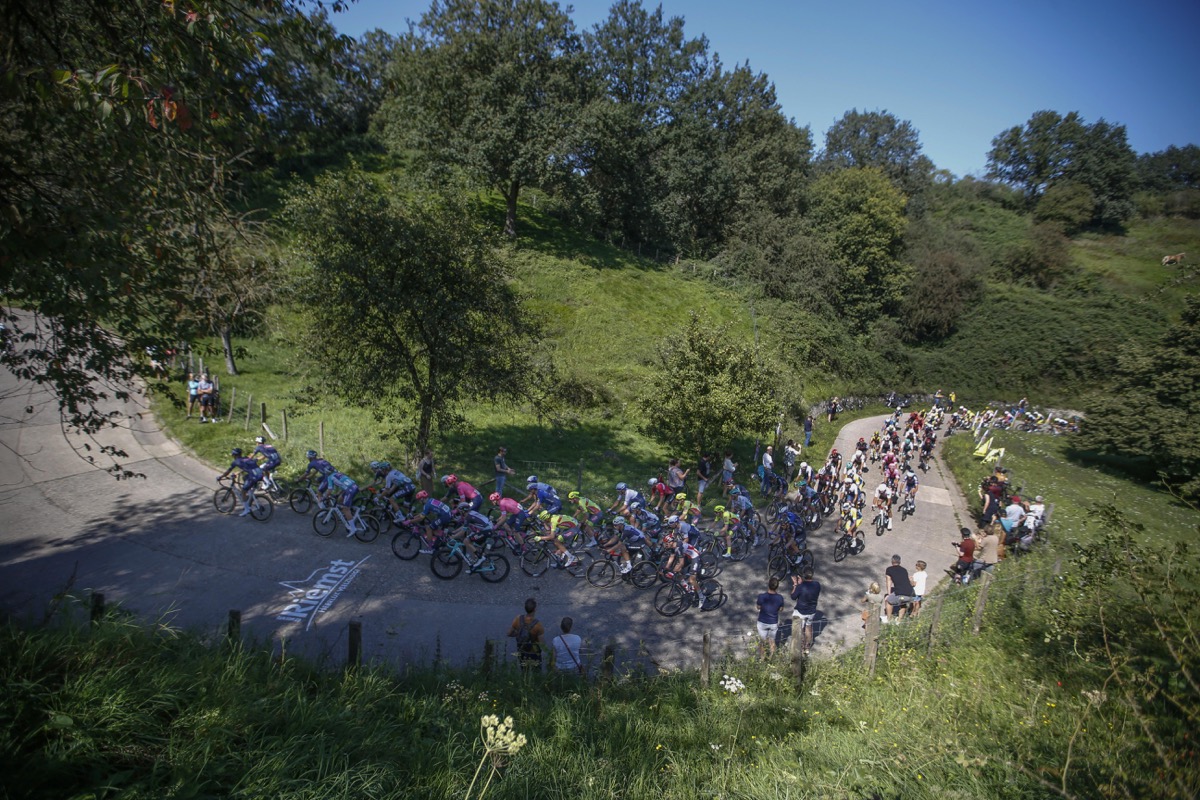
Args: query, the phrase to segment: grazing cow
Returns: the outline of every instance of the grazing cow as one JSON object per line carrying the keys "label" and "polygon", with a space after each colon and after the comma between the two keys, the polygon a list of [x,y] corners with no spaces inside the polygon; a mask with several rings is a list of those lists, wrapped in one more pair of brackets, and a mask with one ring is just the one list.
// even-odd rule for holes
{"label": "grazing cow", "polygon": [[1179,253],[1179,254],[1163,256],[1162,265],[1165,266],[1173,264],[1181,264],[1184,260],[1186,253]]}

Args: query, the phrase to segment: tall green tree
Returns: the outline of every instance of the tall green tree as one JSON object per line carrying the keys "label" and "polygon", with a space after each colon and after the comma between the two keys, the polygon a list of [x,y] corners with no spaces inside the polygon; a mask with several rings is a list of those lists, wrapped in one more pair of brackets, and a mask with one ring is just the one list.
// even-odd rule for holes
{"label": "tall green tree", "polygon": [[145,348],[167,349],[197,332],[183,310],[192,293],[191,274],[207,238],[201,234],[229,218],[227,203],[239,155],[261,144],[266,131],[254,111],[261,87],[246,79],[279,39],[262,20],[286,15],[301,20],[288,34],[300,38],[309,36],[300,4],[270,0],[197,0],[188,4],[147,0],[113,3],[96,0],[64,0],[48,5],[30,0],[6,0],[0,20],[0,278],[4,322],[23,345],[0,353],[0,363],[20,377],[53,389],[66,421],[91,432],[111,423],[104,401],[132,395],[135,376],[152,377],[144,356]]}
{"label": "tall green tree", "polygon": [[732,339],[726,326],[715,326],[694,313],[687,326],[663,344],[658,361],[658,370],[642,403],[648,434],[679,453],[699,453],[722,447],[742,436],[767,434],[778,421],[782,406],[775,394],[776,381],[772,376],[773,371],[753,348]]}
{"label": "tall green tree", "polygon": [[567,12],[549,0],[436,0],[401,43],[390,79],[394,91],[379,111],[378,123],[387,140],[397,149],[415,148],[436,168],[457,167],[477,181],[498,191],[505,200],[504,234],[516,236],[518,198],[522,188],[546,183],[556,170],[569,168],[565,144],[578,121],[586,90],[581,41]]}
{"label": "tall green tree", "polygon": [[471,208],[440,196],[412,196],[383,188],[370,176],[356,170],[319,177],[314,186],[302,186],[289,198],[285,215],[297,231],[296,257],[300,272],[300,295],[309,318],[313,351],[345,399],[384,414],[411,407],[417,413],[413,434],[418,450],[427,446],[434,427],[455,423],[454,406],[466,398],[498,399],[514,396],[527,381],[527,345],[535,329],[524,314],[519,296],[509,283],[505,259]]}
{"label": "tall green tree", "polygon": [[1128,343],[1120,354],[1112,385],[1088,407],[1080,441],[1080,448],[1120,457],[1138,474],[1162,477],[1193,501],[1200,500],[1200,444],[1195,435],[1195,421],[1200,418],[1200,297],[1190,296],[1180,320],[1158,341],[1148,345]]}
{"label": "tall green tree", "polygon": [[881,314],[894,312],[905,294],[911,279],[911,268],[900,259],[907,222],[904,212],[907,200],[880,169],[871,167],[844,169],[825,174],[814,181],[810,191],[810,216],[839,268],[836,307],[839,312],[852,317],[853,322],[866,325]]}
{"label": "tall green tree", "polygon": [[988,176],[1019,188],[1024,192],[1028,206],[1032,208],[1049,188],[1057,183],[1070,181],[1087,187],[1094,198],[1090,224],[1098,226],[1116,226],[1133,214],[1132,196],[1135,189],[1135,155],[1128,145],[1124,126],[1110,123],[1102,119],[1088,126],[1076,111],[1063,116],[1053,111],[1038,111],[1024,125],[1011,128],[994,138],[988,157]]}
{"label": "tall green tree", "polygon": [[930,185],[934,168],[932,161],[923,154],[918,132],[909,121],[900,119],[886,111],[866,112],[850,109],[827,132],[821,163],[827,168],[874,167],[882,170],[907,197],[911,198],[920,194]]}

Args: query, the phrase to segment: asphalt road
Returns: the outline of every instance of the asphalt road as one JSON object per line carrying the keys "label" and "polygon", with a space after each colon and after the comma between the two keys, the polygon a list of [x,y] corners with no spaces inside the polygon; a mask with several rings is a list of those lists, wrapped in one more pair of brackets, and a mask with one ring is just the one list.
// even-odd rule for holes
{"label": "asphalt road", "polygon": [[[515,565],[506,582],[494,586],[466,573],[447,583],[432,576],[425,556],[405,563],[392,556],[387,536],[367,545],[336,533],[327,540],[314,534],[310,519],[280,505],[267,523],[216,513],[211,503],[217,471],[187,454],[164,434],[149,410],[132,403],[116,406],[118,426],[91,441],[62,431],[55,402],[42,390],[0,371],[0,609],[32,624],[42,623],[56,609],[84,616],[86,609],[62,596],[85,597],[95,591],[147,621],[162,620],[214,638],[223,636],[229,610],[241,611],[243,638],[338,665],[346,659],[348,622],[362,622],[364,660],[394,663],[428,663],[437,657],[455,665],[482,658],[485,639],[496,639],[499,657],[511,658],[512,642],[503,635],[528,596],[539,599],[538,616],[553,634],[561,617],[571,615],[594,663],[607,642],[614,642],[622,667],[640,663],[650,669],[698,664],[704,631],[711,632],[714,652],[745,652],[755,624],[754,597],[765,588],[765,546],[719,575],[729,598],[722,608],[702,613],[693,608],[670,620],[652,610],[653,592],[621,584],[601,591],[558,570],[532,580]],[[903,554],[906,566],[923,557],[937,575],[950,561],[961,500],[938,466],[924,478],[917,515],[880,540],[870,534],[866,552],[833,564],[831,524],[809,536],[824,589],[821,608],[831,621],[815,646],[817,656],[847,649],[861,641],[858,599],[870,580],[880,580],[892,552]],[[121,462],[146,477],[119,481],[84,459],[107,444],[127,452]],[[876,418],[849,424],[836,444],[842,449],[880,424]]]}

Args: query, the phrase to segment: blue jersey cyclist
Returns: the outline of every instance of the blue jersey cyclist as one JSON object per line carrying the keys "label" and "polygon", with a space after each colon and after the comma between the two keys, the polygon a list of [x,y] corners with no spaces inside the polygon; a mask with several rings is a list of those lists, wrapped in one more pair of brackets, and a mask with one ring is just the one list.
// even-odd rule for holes
{"label": "blue jersey cyclist", "polygon": [[706,598],[698,582],[698,574],[700,570],[700,551],[679,534],[677,528],[679,524],[677,518],[669,518],[667,522],[668,527],[663,539],[663,544],[672,554],[668,561],[668,571],[678,571],[683,573],[698,597],[699,606],[703,606]]}
{"label": "blue jersey cyclist", "polygon": [[527,478],[527,496],[521,501],[522,505],[532,500],[532,504],[528,509],[531,514],[544,510],[551,514],[559,513],[562,509],[562,501],[553,486],[539,481],[537,475],[532,475]]}
{"label": "blue jersey cyclist", "polygon": [[611,529],[600,529],[598,545],[610,555],[618,557],[620,573],[625,574],[631,571],[632,565],[626,543],[634,535],[644,541],[644,535],[640,530],[628,525],[625,518],[618,516],[613,521]]}
{"label": "blue jersey cyclist", "polygon": [[260,436],[255,438],[256,446],[254,453],[255,456],[262,456],[264,460],[261,463],[261,468],[265,474],[269,474],[280,466],[282,459],[276,448],[271,444],[266,441],[264,437]]}
{"label": "blue jersey cyclist", "polygon": [[315,473],[323,479],[329,475],[336,471],[333,465],[323,458],[319,458],[317,452],[313,450],[308,450],[305,455],[308,460],[308,466],[305,471],[301,474],[301,480],[305,480],[309,478],[310,473]]}
{"label": "blue jersey cyclist", "polygon": [[329,497],[340,492],[339,503],[341,513],[351,534],[356,530],[357,524],[352,519],[351,505],[359,490],[358,484],[353,479],[341,472],[333,471],[327,475],[318,490],[319,494],[325,497]]}
{"label": "blue jersey cyclist", "polygon": [[635,503],[644,508],[646,503],[645,499],[642,494],[635,489],[623,482],[619,482],[615,487],[617,494],[617,499],[608,511],[612,512],[616,512],[623,515],[631,513],[632,508]]}
{"label": "blue jersey cyclist", "polygon": [[377,483],[382,482],[381,495],[387,499],[398,522],[401,514],[399,499],[411,503],[416,490],[414,482],[402,471],[392,467],[389,461],[372,461],[370,466]]}
{"label": "blue jersey cyclist", "polygon": [[217,478],[218,482],[224,479],[235,469],[240,469],[243,473],[243,481],[241,487],[241,492],[243,500],[243,510],[238,516],[248,516],[251,512],[251,502],[253,495],[253,489],[263,477],[263,472],[254,458],[243,456],[242,448],[233,448],[231,452],[233,460],[229,468]]}
{"label": "blue jersey cyclist", "polygon": [[433,553],[432,543],[434,532],[447,527],[453,521],[453,511],[447,504],[428,495],[426,491],[422,490],[417,492],[414,499],[421,507],[420,512],[411,519],[415,522],[424,522],[424,540],[421,553]]}

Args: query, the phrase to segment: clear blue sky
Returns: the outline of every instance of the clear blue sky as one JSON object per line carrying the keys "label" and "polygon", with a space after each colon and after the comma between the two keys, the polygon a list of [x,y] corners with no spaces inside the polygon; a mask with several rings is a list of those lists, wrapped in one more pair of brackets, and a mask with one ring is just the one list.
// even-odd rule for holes
{"label": "clear blue sky", "polygon": [[[1139,153],[1200,142],[1200,77],[1194,44],[1200,27],[1200,3],[1195,0],[1010,0],[988,3],[945,0],[820,0],[662,0],[665,16],[683,16],[688,37],[705,35],[726,66],[746,62],[772,79],[785,114],[812,129],[817,148],[823,147],[825,131],[849,109],[888,111],[916,126],[927,157],[957,175],[982,174],[992,138],[1005,129],[1025,122],[1036,110],[1079,111],[1089,124],[1100,118],[1126,126],[1130,145]],[[429,0],[358,0],[349,11],[332,17],[340,32],[356,37],[374,28],[400,34],[429,8]],[[610,0],[578,0],[572,17],[580,31],[607,17]]]}

